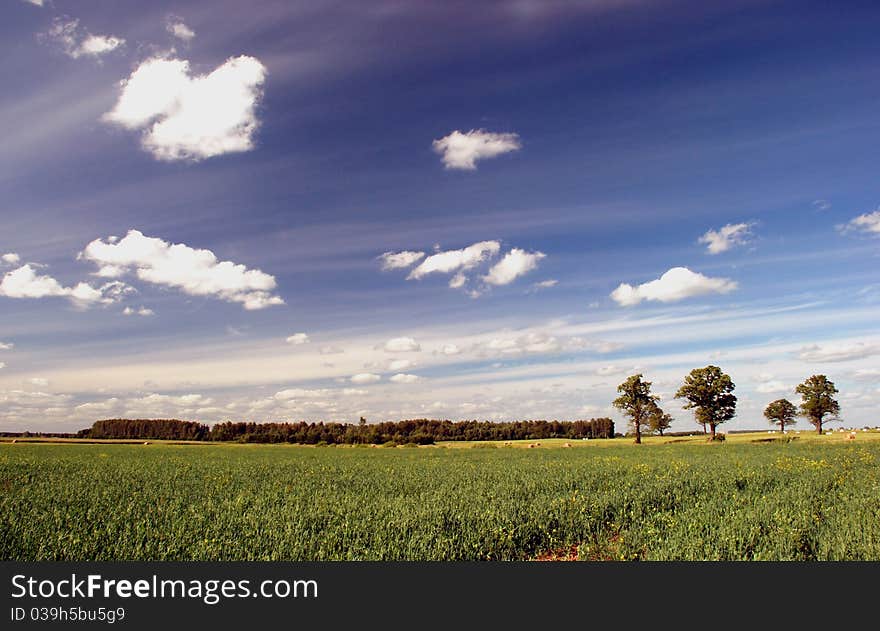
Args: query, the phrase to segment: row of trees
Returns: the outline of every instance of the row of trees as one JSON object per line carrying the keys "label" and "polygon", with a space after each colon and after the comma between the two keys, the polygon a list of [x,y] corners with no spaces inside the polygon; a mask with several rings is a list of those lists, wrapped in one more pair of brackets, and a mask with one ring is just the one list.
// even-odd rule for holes
{"label": "row of trees", "polygon": [[91,428],[80,431],[77,436],[84,438],[223,441],[271,443],[334,444],[372,444],[399,443],[432,444],[437,441],[474,441],[564,438],[573,439],[614,437],[614,422],[610,418],[570,421],[554,421],[534,420],[505,423],[482,421],[461,421],[420,419],[368,424],[362,417],[358,424],[297,422],[291,423],[222,422],[211,427],[197,422],[174,420],[152,420],[108,419],[95,422]]}
{"label": "row of trees", "polygon": [[[684,409],[693,409],[697,423],[710,430],[712,440],[717,440],[716,427],[735,417],[737,398],[733,393],[735,385],[730,377],[717,366],[711,365],[691,370],[673,398],[686,400]],[[802,399],[799,408],[784,398],[769,403],[763,414],[772,423],[779,424],[783,431],[787,425],[795,424],[795,416],[806,416],[820,434],[826,417],[835,418],[839,412],[839,405],[834,397],[839,391],[825,375],[813,375],[795,389]],[[635,443],[641,443],[642,427],[661,434],[670,426],[672,418],[659,407],[659,397],[651,392],[652,383],[644,380],[642,373],[631,376],[617,388],[619,395],[612,403],[629,418],[631,427],[635,434]]]}

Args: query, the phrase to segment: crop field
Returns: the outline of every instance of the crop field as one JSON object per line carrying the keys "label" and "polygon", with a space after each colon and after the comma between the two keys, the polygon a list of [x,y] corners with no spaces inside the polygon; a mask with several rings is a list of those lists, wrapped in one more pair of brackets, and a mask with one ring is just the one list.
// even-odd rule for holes
{"label": "crop field", "polygon": [[544,441],[540,447],[524,449],[529,443],[486,443],[410,448],[314,447],[287,445],[60,444],[0,443],[0,557],[4,560],[518,560],[560,558],[594,560],[880,560],[880,434],[859,434],[855,440],[803,434],[795,439],[759,434],[731,437],[723,444],[708,444],[699,437],[679,440],[652,438],[639,447],[627,439],[582,441],[564,449],[559,441]]}

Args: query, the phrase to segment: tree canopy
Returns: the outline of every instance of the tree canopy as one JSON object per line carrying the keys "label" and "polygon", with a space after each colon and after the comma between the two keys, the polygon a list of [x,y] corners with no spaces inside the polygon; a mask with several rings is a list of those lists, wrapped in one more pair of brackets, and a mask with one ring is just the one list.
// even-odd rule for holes
{"label": "tree canopy", "polygon": [[824,375],[813,375],[796,387],[796,392],[801,395],[800,414],[808,418],[815,427],[818,433],[822,433],[822,426],[825,417],[830,415],[836,417],[839,413],[840,407],[834,396],[838,391],[834,384]]}
{"label": "tree canopy", "polygon": [[636,435],[635,440],[636,444],[641,444],[641,426],[647,422],[654,408],[659,409],[656,403],[658,396],[651,394],[651,382],[644,381],[642,373],[631,376],[623,383],[618,386],[617,390],[620,396],[613,401],[613,405],[622,411],[630,420],[630,424]]}
{"label": "tree canopy", "polygon": [[786,425],[790,425],[794,424],[797,413],[797,407],[786,399],[779,399],[768,404],[764,411],[764,415],[771,423],[780,425],[780,428],[784,433]]}
{"label": "tree canopy", "polygon": [[677,392],[674,398],[683,398],[688,400],[683,407],[687,409],[694,409],[696,422],[710,427],[712,440],[716,440],[716,426],[731,419],[735,416],[737,397],[732,394],[735,386],[730,377],[717,366],[710,365],[703,368],[698,368],[691,371]]}

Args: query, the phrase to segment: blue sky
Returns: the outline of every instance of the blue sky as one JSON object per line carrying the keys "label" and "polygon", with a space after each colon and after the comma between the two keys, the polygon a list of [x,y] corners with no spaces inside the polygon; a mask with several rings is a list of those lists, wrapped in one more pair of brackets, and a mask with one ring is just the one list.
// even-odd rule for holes
{"label": "blue sky", "polygon": [[610,405],[617,384],[636,371],[653,382],[678,431],[697,427],[672,396],[689,369],[716,363],[733,377],[741,403],[731,429],[768,427],[760,412],[811,374],[825,374],[839,386],[844,426],[876,425],[880,390],[879,276],[880,193],[874,156],[880,132],[876,3],[734,1],[719,3],[637,0],[466,2],[90,2],[10,0],[0,10],[0,217],[0,430],[74,430],[110,416],[269,420],[495,419],[621,417]]}

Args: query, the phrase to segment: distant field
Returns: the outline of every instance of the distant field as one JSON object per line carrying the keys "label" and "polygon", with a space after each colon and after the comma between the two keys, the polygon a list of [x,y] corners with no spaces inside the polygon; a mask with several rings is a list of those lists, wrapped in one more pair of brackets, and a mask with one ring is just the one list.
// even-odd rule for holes
{"label": "distant field", "polygon": [[3,441],[0,445],[0,560],[20,560],[514,560],[553,557],[607,559],[880,560],[880,432],[859,432],[853,441],[839,431],[828,437],[804,431],[799,434],[733,434],[722,444],[709,444],[701,437],[651,437],[640,447],[628,439],[576,441],[561,440],[450,444],[415,448],[305,447],[289,445],[173,444],[41,444]]}

